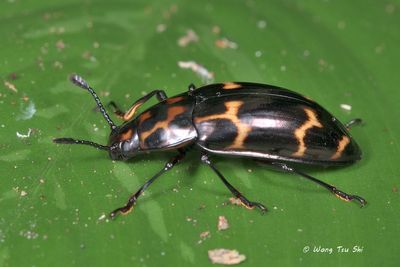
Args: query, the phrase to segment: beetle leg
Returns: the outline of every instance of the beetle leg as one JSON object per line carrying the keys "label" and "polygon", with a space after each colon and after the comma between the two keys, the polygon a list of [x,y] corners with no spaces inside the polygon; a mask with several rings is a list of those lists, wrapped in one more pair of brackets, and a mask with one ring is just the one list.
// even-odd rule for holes
{"label": "beetle leg", "polygon": [[108,105],[112,107],[114,109],[114,113],[124,121],[128,121],[132,119],[136,112],[139,107],[146,102],[152,97],[155,95],[160,102],[166,99],[167,99],[167,97],[166,93],[162,90],[155,90],[145,95],[136,101],[130,108],[127,112],[122,111],[116,104],[115,102],[111,101]]}
{"label": "beetle leg", "polygon": [[130,212],[135,204],[137,200],[147,188],[149,186],[160,176],[166,172],[170,170],[179,162],[183,159],[185,155],[185,151],[183,150],[178,150],[179,154],[169,160],[161,170],[151,178],[145,182],[145,184],[141,187],[139,189],[136,193],[131,196],[125,206],[118,208],[111,212],[109,216],[114,219],[119,213],[124,214],[126,214]]}
{"label": "beetle leg", "polygon": [[192,82],[188,87],[188,94],[191,95],[193,94],[193,92],[196,88],[196,87]]}
{"label": "beetle leg", "polygon": [[358,125],[362,124],[362,121],[363,123],[362,119],[358,118],[354,118],[356,119],[353,119],[346,123],[345,126],[347,129],[351,129],[353,127],[351,126]]}
{"label": "beetle leg", "polygon": [[263,204],[256,202],[249,201],[246,197],[242,195],[239,191],[230,184],[222,174],[214,165],[209,159],[208,155],[204,154],[203,154],[201,158],[201,161],[205,164],[209,166],[218,176],[221,179],[224,184],[231,192],[236,198],[240,199],[241,203],[247,208],[252,209],[256,207],[260,209],[263,213],[267,211],[267,209]]}
{"label": "beetle leg", "polygon": [[[351,195],[342,191],[334,186],[324,182],[307,174],[297,170],[283,163],[277,163],[273,162],[269,164],[271,164],[278,167],[282,170],[287,172],[294,173],[310,180],[322,186],[334,194],[339,198],[345,201],[350,201],[354,200],[358,201],[361,205],[361,207],[365,206],[368,202],[363,198],[359,196],[355,195]],[[264,162],[267,163],[269,162]]]}

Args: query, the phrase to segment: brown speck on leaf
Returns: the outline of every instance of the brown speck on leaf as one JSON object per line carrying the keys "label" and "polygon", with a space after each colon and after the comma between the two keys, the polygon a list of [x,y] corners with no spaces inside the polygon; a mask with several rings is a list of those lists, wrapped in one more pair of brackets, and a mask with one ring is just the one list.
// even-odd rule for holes
{"label": "brown speck on leaf", "polygon": [[9,74],[8,77],[10,80],[15,80],[19,77],[18,76],[15,72],[13,72]]}
{"label": "brown speck on leaf", "polygon": [[42,18],[44,18],[42,19],[46,21],[49,20],[51,18],[51,14],[49,13],[44,13],[46,14],[43,14]]}
{"label": "brown speck on leaf", "polygon": [[84,51],[82,54],[82,58],[88,60],[90,59],[92,55],[90,51]]}
{"label": "brown speck on leaf", "polygon": [[201,232],[200,235],[200,240],[196,243],[200,244],[206,239],[210,237],[210,231],[203,231],[205,232]]}
{"label": "brown speck on leaf", "polygon": [[235,42],[231,41],[226,38],[221,38],[223,39],[219,39],[215,41],[215,45],[219,48],[225,49],[228,48],[233,49],[237,49],[238,47],[238,46]]}
{"label": "brown speck on leaf", "polygon": [[232,250],[220,248],[220,249],[209,250],[208,252],[208,256],[212,263],[222,264],[227,265],[231,265],[238,264],[242,262],[246,259],[246,255],[242,255],[236,250]]}
{"label": "brown speck on leaf", "polygon": [[209,236],[210,235],[210,231],[205,231],[201,233],[200,234],[200,238],[204,239],[205,238]]}
{"label": "brown speck on leaf", "polygon": [[110,93],[109,91],[101,91],[100,90],[99,95],[103,97],[107,97],[111,94]]}
{"label": "brown speck on leaf", "polygon": [[218,223],[217,227],[219,231],[228,229],[229,228],[229,224],[228,221],[225,216],[219,216],[218,219]]}
{"label": "brown speck on leaf", "polygon": [[212,27],[212,32],[215,34],[219,34],[221,31],[220,27],[216,25]]}
{"label": "brown speck on leaf", "polygon": [[60,41],[59,39],[56,43],[56,47],[59,51],[63,51],[61,50],[65,49],[65,45],[64,41],[60,39]]}
{"label": "brown speck on leaf", "polygon": [[53,67],[57,69],[62,69],[63,68],[63,64],[59,61],[56,61],[53,63]]}
{"label": "brown speck on leaf", "polygon": [[44,63],[43,58],[39,56],[36,61],[36,63],[41,70],[42,70],[46,69],[44,67]]}
{"label": "brown speck on leaf", "polygon": [[398,187],[397,186],[393,186],[392,188],[392,192],[397,193],[398,191]]}

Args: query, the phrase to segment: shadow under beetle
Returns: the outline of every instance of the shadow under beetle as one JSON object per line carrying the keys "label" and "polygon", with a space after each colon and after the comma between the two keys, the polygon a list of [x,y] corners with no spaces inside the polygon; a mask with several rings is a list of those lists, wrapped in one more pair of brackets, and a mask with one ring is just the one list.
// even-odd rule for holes
{"label": "shadow under beetle", "polygon": [[[324,187],[341,199],[347,201],[357,200],[363,207],[367,201],[360,196],[348,194],[329,184],[315,178],[294,168],[291,163],[321,166],[340,166],[352,164],[361,158],[361,150],[348,131],[351,126],[361,123],[361,119],[355,119],[344,125],[317,103],[299,94],[283,88],[263,84],[235,82],[206,85],[197,89],[193,85],[189,86],[188,91],[169,98],[163,90],[155,90],[137,100],[127,112],[122,112],[114,102],[110,102],[115,114],[126,122],[120,126],[116,126],[107,113],[95,92],[79,75],[73,75],[70,80],[76,85],[90,92],[102,114],[111,129],[108,145],[101,145],[90,141],[67,138],[55,138],[53,142],[63,144],[82,144],[108,151],[112,160],[127,160],[143,153],[171,150],[178,151],[177,155],[170,159],[161,170],[151,178],[131,196],[125,206],[116,209],[109,214],[113,218],[119,213],[126,214],[132,209],[138,198],[151,183],[164,173],[170,170],[185,157],[186,152],[196,146],[201,152],[201,161],[212,169],[230,191],[247,208],[257,207],[264,213],[267,209],[263,204],[250,201],[231,185],[208,157],[213,154],[245,157],[249,157],[284,171],[300,175]],[[135,117],[137,109],[155,95],[159,102]]]}

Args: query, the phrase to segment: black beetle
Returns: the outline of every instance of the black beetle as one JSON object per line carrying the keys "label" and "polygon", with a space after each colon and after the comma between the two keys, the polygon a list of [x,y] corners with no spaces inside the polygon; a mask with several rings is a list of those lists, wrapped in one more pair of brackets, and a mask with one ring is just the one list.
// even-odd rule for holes
{"label": "black beetle", "polygon": [[[98,97],[91,87],[79,75],[74,75],[70,78],[73,83],[90,92],[105,119],[111,128],[108,145],[101,145],[90,141],[67,138],[55,138],[53,142],[64,144],[84,144],[108,151],[113,160],[127,160],[143,153],[158,151],[174,150],[179,153],[168,161],[162,169],[150,179],[134,194],[130,197],[126,205],[111,212],[110,216],[114,217],[120,212],[124,214],[130,211],[135,204],[137,199],[154,180],[181,161],[189,149],[195,146],[202,152],[201,161],[212,169],[233,194],[247,208],[257,207],[263,212],[268,209],[260,203],[250,201],[231,185],[210,160],[209,154],[249,157],[288,172],[295,173],[321,185],[340,198],[346,201],[357,200],[363,207],[367,201],[360,196],[347,194],[333,186],[300,171],[289,164],[294,163],[321,166],[341,166],[354,163],[361,158],[361,150],[347,130],[353,125],[361,123],[361,119],[355,119],[344,125],[317,103],[293,91],[269,85],[252,83],[236,82],[213,84],[197,88],[190,84],[187,92],[168,98],[163,90],[155,90],[136,101],[127,112],[122,112],[114,102],[110,102],[115,114],[126,122],[120,126],[116,126],[107,113]],[[158,103],[135,117],[137,109],[154,95],[158,98]]]}

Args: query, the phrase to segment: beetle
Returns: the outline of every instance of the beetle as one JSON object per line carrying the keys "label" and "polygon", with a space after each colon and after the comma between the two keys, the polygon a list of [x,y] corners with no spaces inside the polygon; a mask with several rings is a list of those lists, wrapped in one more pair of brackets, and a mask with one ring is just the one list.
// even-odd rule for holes
{"label": "beetle", "polygon": [[[320,185],[341,199],[347,201],[356,200],[362,207],[368,202],[360,196],[349,194],[329,184],[298,170],[294,165],[341,166],[352,164],[361,159],[361,150],[348,131],[353,125],[361,124],[361,119],[355,119],[343,124],[316,102],[297,93],[286,89],[270,85],[245,82],[233,82],[212,84],[197,88],[191,83],[186,92],[168,98],[164,90],[154,90],[135,101],[128,111],[124,112],[113,102],[109,103],[115,114],[125,122],[118,127],[111,119],[97,95],[84,79],[77,75],[72,75],[70,79],[76,85],[88,91],[94,99],[102,115],[109,125],[111,130],[107,146],[88,141],[69,138],[54,138],[54,142],[60,144],[82,144],[108,151],[112,160],[127,160],[148,152],[177,150],[177,154],[168,161],[163,168],[148,180],[129,199],[125,206],[116,209],[109,214],[112,219],[120,213],[125,214],[131,211],[140,195],[160,176],[171,169],[184,158],[188,150],[194,147],[201,151],[201,162],[208,166],[220,179],[236,198],[240,200],[241,204],[250,209],[257,208],[264,212],[268,209],[261,203],[250,201],[233,186],[228,181],[211,160],[210,155],[234,156],[251,158],[287,172],[299,175]],[[159,102],[137,115],[138,108],[155,95]]]}

